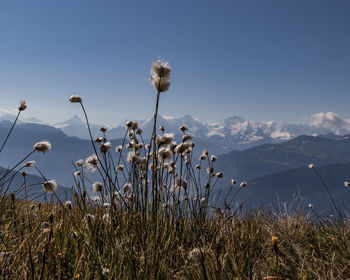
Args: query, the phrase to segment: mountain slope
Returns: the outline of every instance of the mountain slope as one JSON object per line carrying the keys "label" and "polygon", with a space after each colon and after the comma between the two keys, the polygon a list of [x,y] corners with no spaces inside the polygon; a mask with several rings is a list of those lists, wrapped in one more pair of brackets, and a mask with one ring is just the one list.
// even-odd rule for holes
{"label": "mountain slope", "polygon": [[300,136],[284,143],[263,145],[255,147],[242,151],[233,151],[226,154],[220,155],[216,165],[217,170],[221,171],[230,178],[234,178],[242,181],[246,181],[270,174],[300,167],[307,166],[312,162],[317,166],[326,165],[336,163],[342,163],[350,161],[350,139],[347,137],[343,137],[332,139],[322,137]]}

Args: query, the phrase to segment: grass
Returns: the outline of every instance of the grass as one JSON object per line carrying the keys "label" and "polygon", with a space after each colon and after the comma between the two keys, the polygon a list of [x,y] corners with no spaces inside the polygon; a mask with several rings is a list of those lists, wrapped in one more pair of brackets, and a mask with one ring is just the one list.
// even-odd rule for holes
{"label": "grass", "polygon": [[[113,151],[103,128],[101,137],[93,138],[90,130],[88,116],[81,97],[75,95],[70,98],[71,103],[80,103],[88,126],[93,153],[86,161],[78,160],[75,166],[74,175],[73,201],[63,201],[56,193],[56,183],[49,180],[36,165],[23,163],[35,152],[48,152],[51,147],[48,142],[40,142],[9,171],[22,172],[23,184],[18,188],[27,195],[26,173],[22,170],[30,168],[41,176],[47,193],[51,196],[51,202],[42,203],[16,198],[17,192],[7,193],[13,172],[5,171],[0,177],[0,276],[4,279],[345,279],[350,278],[350,223],[341,217],[327,219],[314,215],[318,219],[310,219],[300,207],[293,212],[242,211],[242,205],[235,206],[237,196],[247,184],[235,185],[227,193],[222,207],[213,202],[212,193],[223,174],[215,171],[216,157],[204,150],[199,160],[192,158],[195,145],[185,127],[179,128],[183,135],[181,143],[174,143],[173,135],[165,133],[165,128],[157,129],[156,124],[161,94],[169,88],[171,67],[159,60],[152,65],[152,82],[157,91],[153,133],[149,142],[145,142],[137,122],[128,122],[122,146]],[[100,182],[91,181],[89,174],[92,169],[100,176]],[[14,126],[14,123],[2,146],[3,150]],[[96,192],[91,196],[91,184]]]}
{"label": "grass", "polygon": [[[308,220],[302,215],[295,214],[291,215],[269,215],[262,212],[250,213],[243,217],[232,217],[216,214],[209,219],[199,220],[188,218],[170,218],[162,215],[155,220],[150,216],[145,219],[140,214],[119,210],[110,216],[110,209],[101,207],[84,207],[79,204],[66,211],[56,204],[32,204],[28,202],[8,199],[1,211],[0,249],[8,254],[2,256],[0,267],[0,274],[7,279],[197,279],[347,279],[350,274],[350,228],[349,224],[338,225],[330,220],[322,223]],[[277,254],[271,240],[273,236],[278,237]],[[87,219],[86,212],[93,214],[95,219]],[[269,276],[278,276],[281,278],[265,278]],[[72,221],[66,216],[74,217]]]}

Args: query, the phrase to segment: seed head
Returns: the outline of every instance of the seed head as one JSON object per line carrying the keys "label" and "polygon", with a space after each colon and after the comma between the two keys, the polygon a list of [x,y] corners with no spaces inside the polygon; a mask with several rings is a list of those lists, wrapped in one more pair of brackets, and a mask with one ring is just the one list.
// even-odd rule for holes
{"label": "seed head", "polygon": [[236,180],[232,179],[231,180],[231,184],[234,185],[236,184]]}
{"label": "seed head", "polygon": [[275,246],[278,244],[278,237],[276,236],[272,236],[271,239],[271,243],[274,247]]}
{"label": "seed head", "polygon": [[115,152],[121,152],[123,148],[122,145],[118,145],[115,150],[117,151]]}
{"label": "seed head", "polygon": [[83,164],[83,159],[79,159],[81,160],[76,161],[76,165],[78,166],[82,166]]}
{"label": "seed head", "polygon": [[18,107],[18,111],[23,111],[27,108],[26,101],[22,100],[21,102],[20,100],[20,103]]}
{"label": "seed head", "polygon": [[119,164],[121,165],[119,165],[116,167],[116,171],[122,171],[123,169],[123,165]]}
{"label": "seed head", "polygon": [[85,163],[88,169],[92,170],[93,171],[97,169],[98,165],[98,157],[94,154],[92,155],[86,159]]}
{"label": "seed head", "polygon": [[75,177],[77,177],[81,175],[81,172],[79,171],[75,171],[74,174]]}
{"label": "seed head", "polygon": [[247,187],[247,183],[246,182],[242,182],[240,185],[241,188],[243,188]]}
{"label": "seed head", "polygon": [[48,180],[50,181],[45,181],[43,184],[44,190],[49,193],[54,193],[57,189],[58,186],[55,180]]}
{"label": "seed head", "polygon": [[182,142],[185,142],[192,139],[192,138],[189,134],[185,133],[187,134],[184,134],[182,138]]}
{"label": "seed head", "polygon": [[35,165],[35,161],[29,161],[25,163],[24,162],[23,167],[33,167]]}
{"label": "seed head", "polygon": [[101,153],[106,153],[111,147],[111,142],[108,141],[108,142],[101,144],[99,148]]}
{"label": "seed head", "polygon": [[69,209],[72,209],[72,202],[68,200],[68,201],[65,202],[65,207]]}
{"label": "seed head", "polygon": [[106,127],[102,126],[100,129],[101,132],[105,133],[108,129]]}
{"label": "seed head", "polygon": [[151,69],[151,76],[154,77],[170,79],[171,68],[169,65],[169,63],[160,59],[156,59],[152,64]]}
{"label": "seed head", "polygon": [[182,125],[183,126],[180,126],[179,130],[180,132],[184,132],[189,129],[184,125]]}
{"label": "seed head", "polygon": [[82,102],[82,98],[78,95],[75,94],[73,95],[69,98],[69,101],[72,103],[80,103]]}
{"label": "seed head", "polygon": [[346,181],[344,182],[344,186],[349,187],[350,187],[350,182]]}
{"label": "seed head", "polygon": [[311,169],[314,168],[314,164],[312,163],[310,164],[309,165],[308,167]]}
{"label": "seed head", "polygon": [[39,152],[45,153],[51,149],[51,145],[50,142],[46,141],[40,141],[42,142],[37,142],[33,147],[33,149]]}
{"label": "seed head", "polygon": [[132,185],[130,183],[126,183],[124,186],[123,191],[124,189],[124,193],[132,191]]}
{"label": "seed head", "polygon": [[102,192],[103,188],[103,187],[102,183],[98,182],[94,182],[96,183],[93,183],[92,187],[95,192]]}

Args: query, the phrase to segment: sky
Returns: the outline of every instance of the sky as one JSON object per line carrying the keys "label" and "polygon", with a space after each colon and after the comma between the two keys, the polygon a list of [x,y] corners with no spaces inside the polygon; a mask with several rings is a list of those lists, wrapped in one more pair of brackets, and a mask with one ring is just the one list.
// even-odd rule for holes
{"label": "sky", "polygon": [[350,118],[350,0],[342,0],[168,0],[59,0],[1,0],[0,8],[0,110],[14,110],[22,98],[28,102],[28,109],[23,113],[24,117],[36,117],[46,122],[53,123],[68,119],[74,114],[82,115],[79,106],[68,102],[69,95],[80,94],[92,122],[115,125],[124,119],[145,119],[154,113],[156,94],[149,81],[151,62],[158,57],[168,60],[172,68],[171,86],[168,92],[162,93],[160,101],[160,113],[167,116],[181,116],[187,114],[207,122],[214,122],[235,115],[254,120],[296,122],[315,113],[332,111],[346,118]]}

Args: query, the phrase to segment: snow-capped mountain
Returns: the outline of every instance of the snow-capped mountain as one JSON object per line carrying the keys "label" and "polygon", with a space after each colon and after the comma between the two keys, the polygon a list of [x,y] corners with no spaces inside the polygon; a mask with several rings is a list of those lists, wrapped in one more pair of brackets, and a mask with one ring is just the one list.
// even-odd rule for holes
{"label": "snow-capped mountain", "polygon": [[[338,115],[332,112],[326,113],[317,113],[306,119],[304,123],[294,124],[272,121],[251,121],[239,116],[233,116],[222,121],[214,123],[205,123],[188,115],[177,118],[173,117],[158,115],[157,128],[161,126],[165,127],[166,131],[181,135],[179,128],[182,124],[188,127],[188,131],[192,136],[213,146],[218,147],[224,152],[236,149],[241,150],[263,144],[277,143],[289,140],[301,135],[325,135],[331,133],[338,135],[350,134],[350,119],[343,119]],[[89,136],[86,124],[75,114],[71,119],[52,125],[59,129],[67,135],[89,140]],[[107,132],[107,138],[112,139],[123,138],[125,134],[125,121],[115,127],[111,128]],[[143,121],[138,121],[139,125],[143,130],[143,136],[146,140],[151,136],[153,128],[153,116]],[[100,129],[102,125],[91,124],[91,130],[94,137],[101,136]],[[0,116],[0,121],[13,121],[15,116],[11,114],[4,114]],[[21,119],[20,122],[45,124],[36,118],[29,118],[27,119]]]}
{"label": "snow-capped mountain", "polygon": [[[76,137],[83,139],[89,139],[89,135],[86,123],[81,120],[77,115],[73,115],[73,117],[63,122],[52,124],[55,128],[59,129],[67,135],[69,136]],[[90,128],[93,135],[99,135],[101,126],[102,125],[90,124]]]}

